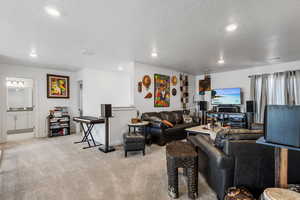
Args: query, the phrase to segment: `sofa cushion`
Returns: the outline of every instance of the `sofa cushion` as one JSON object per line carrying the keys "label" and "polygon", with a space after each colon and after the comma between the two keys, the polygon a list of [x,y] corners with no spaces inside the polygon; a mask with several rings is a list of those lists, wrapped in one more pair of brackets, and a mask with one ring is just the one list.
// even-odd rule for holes
{"label": "sofa cushion", "polygon": [[152,116],[148,118],[150,120],[148,121],[160,122],[163,120],[159,117],[155,116]]}
{"label": "sofa cushion", "polygon": [[145,112],[147,113],[143,113],[141,117],[142,120],[145,121],[151,121],[150,117],[154,117],[153,116],[161,118],[160,117],[160,113],[154,112]]}
{"label": "sofa cushion", "polygon": [[193,121],[192,117],[188,115],[183,115],[183,119],[184,123],[192,123]]}
{"label": "sofa cushion", "polygon": [[176,124],[175,116],[173,112],[163,111],[164,112],[160,112],[160,115],[162,120],[166,120],[174,124]]}
{"label": "sofa cushion", "polygon": [[183,111],[173,111],[174,116],[175,118],[176,124],[180,124],[183,123]]}
{"label": "sofa cushion", "polygon": [[251,126],[251,130],[264,130],[264,124],[262,123],[252,123]]}

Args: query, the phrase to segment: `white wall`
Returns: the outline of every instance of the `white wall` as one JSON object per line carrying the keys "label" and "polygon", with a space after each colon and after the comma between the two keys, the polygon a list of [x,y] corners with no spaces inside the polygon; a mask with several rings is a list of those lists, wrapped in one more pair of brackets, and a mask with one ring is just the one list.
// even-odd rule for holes
{"label": "white wall", "polygon": [[[250,78],[247,77],[250,75],[268,73],[278,72],[292,70],[299,70],[300,68],[300,61],[295,61],[297,62],[292,62],[284,63],[273,65],[269,65],[256,67],[240,70],[231,71],[219,73],[215,73],[211,74],[212,86],[212,88],[229,88],[238,87],[242,89],[243,95],[243,104],[245,104],[245,100],[246,101],[250,99]],[[197,93],[199,89],[198,86],[198,80],[203,79],[204,76],[201,75],[196,77],[196,91]],[[210,94],[208,91],[205,96],[205,100],[210,102]],[[246,105],[242,105],[242,109],[244,110]]]}
{"label": "white wall", "polygon": [[[141,113],[146,112],[152,112],[150,111],[157,112],[167,110],[181,110],[182,108],[181,99],[180,101],[181,95],[180,89],[179,76],[180,72],[168,69],[155,66],[136,62],[135,64],[134,85],[134,104],[137,109],[141,111]],[[176,87],[177,91],[177,95],[175,96],[171,95],[170,103],[170,107],[162,108],[154,108],[154,74],[158,74],[167,75],[171,77],[174,75],[178,77],[178,82],[176,86],[171,85],[171,89]],[[192,107],[193,97],[195,89],[195,76],[189,74],[189,94],[190,99],[188,107]],[[138,92],[138,82],[142,81],[142,80],[145,75],[149,75],[151,78],[151,84],[148,90],[143,86],[143,89],[141,93]],[[149,99],[144,98],[149,91],[153,94],[153,97]]]}
{"label": "white wall", "polygon": [[[5,78],[8,77],[29,78],[34,80],[34,99],[36,122],[35,120],[36,132],[36,137],[42,137],[47,136],[47,129],[46,118],[49,113],[49,110],[54,108],[56,106],[65,106],[69,107],[71,115],[77,115],[77,92],[76,73],[72,72],[57,70],[41,68],[26,67],[22,66],[7,65],[1,64],[0,67],[0,77],[1,81],[0,88],[0,100],[1,104],[0,109],[3,118],[4,119],[0,121],[5,125],[2,126],[0,138],[2,142],[6,140],[6,121],[5,117],[6,113],[6,89]],[[62,75],[70,76],[70,99],[47,99],[47,91],[46,74],[48,73]]]}
{"label": "white wall", "polygon": [[[154,87],[153,78],[155,73],[167,75],[171,76],[175,75],[179,78],[179,72],[146,64],[136,63],[123,64],[123,71],[108,71],[92,69],[83,69],[77,73],[77,80],[83,80],[83,115],[99,117],[101,112],[100,105],[105,103],[112,104],[114,117],[110,121],[110,144],[120,144],[122,140],[122,134],[128,130],[127,124],[131,118],[136,116],[136,108],[143,112],[167,110],[173,110],[182,109],[180,99],[180,84],[178,83],[176,87],[177,91],[177,96],[171,96],[171,106],[167,108],[154,108],[154,98],[148,99],[143,99],[147,92],[143,87],[143,93],[138,93],[137,88],[137,83],[142,80],[143,76],[147,74],[151,76],[152,80],[151,86],[149,90],[154,94]],[[95,125],[93,132],[96,141],[103,143],[104,141],[104,124]],[[192,105],[192,101],[195,88],[195,76],[190,75],[189,79],[190,105]]]}
{"label": "white wall", "polygon": [[[110,144],[115,145],[121,143],[122,139],[122,135],[126,130],[127,124],[130,119],[135,116],[135,109],[131,107],[133,107],[133,63],[123,64],[123,71],[108,71],[92,69],[83,69],[79,71],[77,76],[77,80],[82,80],[83,84],[83,115],[90,116],[99,117],[101,113],[101,104],[112,104],[113,108],[113,115],[114,117],[110,119]],[[103,144],[105,139],[105,128],[104,124],[99,124],[94,126],[93,135],[96,141]],[[121,109],[116,110],[115,107],[124,107],[120,110]]]}
{"label": "white wall", "polygon": [[84,69],[78,72],[81,74],[81,79],[83,82],[83,114],[93,116],[99,116],[101,111],[100,106],[102,104],[112,104],[113,107],[124,107],[133,105],[132,90],[132,83],[131,79],[132,77],[131,73],[126,72],[106,71],[91,69]]}

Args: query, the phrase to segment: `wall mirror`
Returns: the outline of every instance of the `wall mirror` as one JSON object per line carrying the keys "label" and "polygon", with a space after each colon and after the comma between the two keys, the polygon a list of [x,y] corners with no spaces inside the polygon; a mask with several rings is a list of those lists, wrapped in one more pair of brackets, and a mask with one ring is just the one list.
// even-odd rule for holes
{"label": "wall mirror", "polygon": [[31,79],[17,78],[9,77],[7,78],[6,78],[7,98],[7,111],[24,111],[33,110],[33,80]]}

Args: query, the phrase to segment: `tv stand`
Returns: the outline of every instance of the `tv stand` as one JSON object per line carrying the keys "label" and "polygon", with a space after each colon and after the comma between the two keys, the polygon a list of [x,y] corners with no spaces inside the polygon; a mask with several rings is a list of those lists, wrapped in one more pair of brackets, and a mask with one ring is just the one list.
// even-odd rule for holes
{"label": "tv stand", "polygon": [[238,112],[239,113],[225,112],[208,112],[207,115],[207,123],[209,123],[214,119],[221,123],[224,126],[230,126],[233,128],[247,128],[247,117],[246,113],[242,113]]}
{"label": "tv stand", "polygon": [[216,107],[216,111],[219,112],[234,113],[240,113],[240,107],[236,105],[219,105]]}

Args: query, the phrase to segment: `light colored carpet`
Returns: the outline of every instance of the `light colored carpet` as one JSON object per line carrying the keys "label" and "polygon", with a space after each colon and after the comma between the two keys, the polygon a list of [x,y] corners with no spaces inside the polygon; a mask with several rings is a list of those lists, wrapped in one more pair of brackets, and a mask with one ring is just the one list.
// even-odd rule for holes
{"label": "light colored carpet", "polygon": [[[75,135],[61,137],[40,139],[31,139],[13,142],[12,141],[0,147],[4,149],[3,154],[3,158],[0,168],[0,199],[5,200],[119,200],[165,200],[170,199],[167,194],[167,180],[165,151],[165,147],[160,147],[156,145],[147,146],[146,152],[146,156],[143,157],[141,153],[129,153],[128,157],[124,158],[122,147],[118,147],[117,151],[107,154],[102,153],[96,148],[82,150],[83,144],[73,144],[74,141],[80,140],[80,136]],[[204,181],[202,177],[199,177],[199,199],[208,200],[215,200],[216,196]],[[179,180],[180,199],[187,199],[186,180],[181,174]]]}

